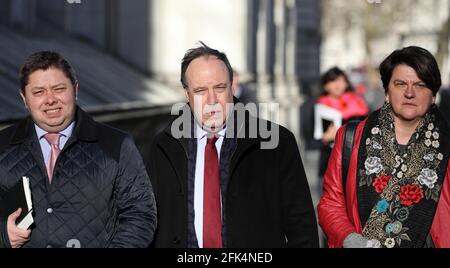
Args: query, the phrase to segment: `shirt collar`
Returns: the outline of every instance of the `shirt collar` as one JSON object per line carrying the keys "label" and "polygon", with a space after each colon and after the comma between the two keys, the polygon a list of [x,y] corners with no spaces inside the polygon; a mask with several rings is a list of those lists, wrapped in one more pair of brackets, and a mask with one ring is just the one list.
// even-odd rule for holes
{"label": "shirt collar", "polygon": [[[208,135],[208,132],[201,128],[199,124],[196,124],[197,138],[198,139],[200,140],[204,138]],[[215,134],[219,137],[225,137],[226,131],[226,127],[222,129],[217,133]]]}
{"label": "shirt collar", "polygon": [[[66,137],[70,137],[71,136],[75,125],[75,121],[71,121],[73,122],[63,130],[59,132],[62,135]],[[48,132],[39,127],[37,124],[34,124],[37,135],[39,139],[43,138],[44,135],[48,133]]]}

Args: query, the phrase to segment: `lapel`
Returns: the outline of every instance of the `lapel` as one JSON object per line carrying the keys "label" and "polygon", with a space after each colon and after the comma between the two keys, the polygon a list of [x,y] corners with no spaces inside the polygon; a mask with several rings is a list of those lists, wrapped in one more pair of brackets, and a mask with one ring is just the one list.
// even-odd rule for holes
{"label": "lapel", "polygon": [[230,169],[230,181],[233,176],[232,176],[240,161],[247,151],[254,147],[254,146],[259,144],[257,139],[250,139],[247,138],[243,139],[238,139],[237,142],[236,148],[232,155]]}
{"label": "lapel", "polygon": [[[249,150],[255,146],[258,146],[260,139],[256,137],[247,137],[249,133],[254,133],[249,131],[249,126],[248,121],[250,116],[248,112],[246,112],[245,120],[242,122],[236,122],[236,134],[235,136],[237,141],[235,149],[231,156],[230,172],[229,177],[231,182],[233,176],[232,176],[241,159],[245,154]],[[242,136],[244,138],[238,138]],[[250,118],[253,120],[254,118]]]}

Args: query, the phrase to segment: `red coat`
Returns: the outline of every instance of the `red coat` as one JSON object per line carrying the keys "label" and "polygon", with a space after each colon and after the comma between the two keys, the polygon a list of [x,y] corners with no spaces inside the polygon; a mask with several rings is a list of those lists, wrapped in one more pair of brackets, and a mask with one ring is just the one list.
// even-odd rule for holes
{"label": "red coat", "polygon": [[367,115],[369,111],[368,107],[364,99],[355,93],[347,92],[338,98],[333,98],[329,96],[322,96],[318,99],[318,103],[326,105],[337,110],[341,111],[343,120],[347,120],[353,117],[358,117]]}
{"label": "red coat", "polygon": [[[327,236],[328,240],[328,246],[331,248],[337,248],[342,247],[344,240],[351,232],[362,233],[362,228],[358,208],[356,180],[357,162],[360,140],[366,121],[365,119],[357,128],[355,137],[354,146],[349,167],[345,196],[344,195],[342,184],[341,161],[343,138],[345,131],[345,126],[340,128],[337,133],[335,145],[332,152],[327,170],[324,178],[323,193],[318,206],[318,212],[319,224]],[[448,166],[440,198],[431,229],[431,234],[434,244],[438,248],[450,248],[450,166]]]}

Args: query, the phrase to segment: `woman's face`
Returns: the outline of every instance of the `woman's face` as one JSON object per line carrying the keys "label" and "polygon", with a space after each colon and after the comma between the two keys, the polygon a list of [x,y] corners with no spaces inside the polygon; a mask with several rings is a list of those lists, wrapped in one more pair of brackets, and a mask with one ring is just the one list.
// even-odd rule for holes
{"label": "woman's face", "polygon": [[344,76],[341,75],[336,79],[327,83],[324,85],[324,89],[328,94],[328,95],[332,97],[337,98],[344,94],[344,93],[349,85],[348,84],[345,79]]}
{"label": "woman's face", "polygon": [[387,90],[386,99],[392,105],[395,118],[398,120],[415,123],[421,120],[434,102],[435,100],[433,93],[417,75],[416,71],[412,68],[410,66],[402,64],[395,67]]}

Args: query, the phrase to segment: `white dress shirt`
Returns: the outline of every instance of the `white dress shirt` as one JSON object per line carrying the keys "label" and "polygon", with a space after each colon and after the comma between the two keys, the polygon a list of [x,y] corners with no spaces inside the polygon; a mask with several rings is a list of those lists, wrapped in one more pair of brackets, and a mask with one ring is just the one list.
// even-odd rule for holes
{"label": "white dress shirt", "polygon": [[[204,156],[205,149],[207,142],[207,132],[204,130],[197,124],[197,144],[196,165],[195,172],[194,195],[194,225],[199,247],[203,249],[203,202],[204,180],[204,162],[205,154]],[[218,154],[219,165],[220,163],[220,155],[221,149],[226,131],[226,127],[217,133],[219,137],[218,138],[215,144]]]}

